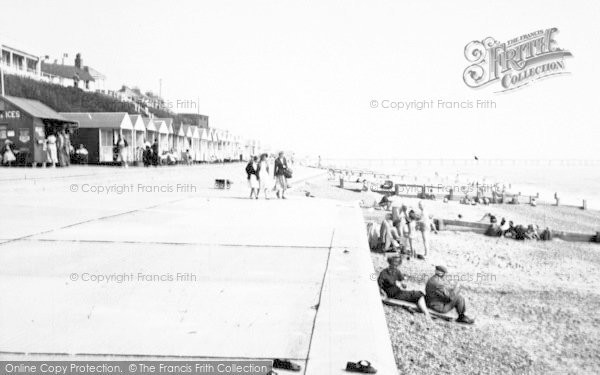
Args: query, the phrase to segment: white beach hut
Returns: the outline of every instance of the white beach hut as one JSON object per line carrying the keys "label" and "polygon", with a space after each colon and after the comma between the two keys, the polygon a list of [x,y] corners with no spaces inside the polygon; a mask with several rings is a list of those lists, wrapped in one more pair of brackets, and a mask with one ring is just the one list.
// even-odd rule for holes
{"label": "white beach hut", "polygon": [[145,136],[145,142],[152,144],[156,139],[158,142],[158,130],[152,118],[144,117],[141,119],[143,120],[146,131]]}
{"label": "white beach hut", "polygon": [[193,161],[196,162],[200,161],[200,134],[198,126],[192,125],[189,128],[191,146],[190,150],[192,153]]}
{"label": "white beach hut", "polygon": [[133,153],[133,161],[138,161],[138,162],[142,160],[142,155],[144,147],[144,141],[146,137],[146,127],[144,123],[143,119],[141,115],[129,115],[130,118],[133,125],[133,143],[131,148]]}
{"label": "white beach hut", "polygon": [[208,129],[204,128],[196,128],[198,129],[200,145],[199,146],[200,153],[199,156],[199,161],[201,162],[205,162],[209,160],[209,145],[210,139]]}
{"label": "white beach hut", "polygon": [[159,148],[159,152],[162,156],[162,153],[169,150],[168,137],[168,128],[164,120],[158,119],[155,118],[153,121],[157,129],[157,134]]}

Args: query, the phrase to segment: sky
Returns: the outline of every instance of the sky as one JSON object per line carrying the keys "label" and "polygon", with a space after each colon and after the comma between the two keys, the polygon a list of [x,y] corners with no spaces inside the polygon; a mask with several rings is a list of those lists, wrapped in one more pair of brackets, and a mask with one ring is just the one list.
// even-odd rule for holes
{"label": "sky", "polygon": [[[598,94],[600,79],[596,71],[600,53],[596,25],[600,16],[600,1],[561,2],[548,0],[488,2],[480,1],[197,1],[108,1],[97,2],[24,0],[0,1],[3,13],[0,34],[33,49],[36,54],[58,58],[68,52],[70,61],[80,51],[84,63],[105,74],[112,89],[125,84],[158,93],[161,79],[163,95],[176,111],[199,112],[210,116],[210,125],[258,140],[275,148],[331,158],[467,158],[585,158],[598,159],[600,138]],[[497,94],[499,84],[474,90],[463,83],[463,72],[469,64],[463,53],[468,42],[491,37],[504,42],[532,31],[558,27],[555,39],[559,47],[570,51],[574,56],[565,60],[566,74],[534,82],[521,89]],[[494,101],[496,108],[437,108],[438,102]],[[436,107],[426,110],[381,108],[393,102],[433,101]],[[188,108],[178,103],[195,102],[200,108]]]}

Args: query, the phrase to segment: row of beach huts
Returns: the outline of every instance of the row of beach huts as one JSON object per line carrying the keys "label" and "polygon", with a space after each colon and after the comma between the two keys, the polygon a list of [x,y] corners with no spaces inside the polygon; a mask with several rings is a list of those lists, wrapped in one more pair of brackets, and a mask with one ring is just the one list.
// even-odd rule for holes
{"label": "row of beach huts", "polygon": [[73,145],[82,144],[89,150],[89,163],[104,163],[113,161],[114,153],[114,146],[120,137],[126,141],[127,145],[125,152],[128,162],[140,162],[142,158],[142,152],[145,146],[157,142],[160,155],[168,153],[180,160],[184,159],[184,155],[189,155],[192,161],[197,162],[247,160],[249,156],[258,153],[258,142],[245,140],[226,130],[177,123],[171,118],[151,118],[138,115],[132,115],[122,112],[115,113],[60,113],[63,117],[78,124],[71,137]]}
{"label": "row of beach huts", "polygon": [[246,160],[262,151],[258,141],[244,139],[226,130],[211,128],[206,125],[195,125],[179,123],[170,118],[153,118],[122,112],[90,112],[84,113],[56,112],[39,101],[23,98],[5,96],[0,98],[0,142],[11,141],[20,158],[20,164],[43,164],[46,160],[45,141],[48,135],[64,131],[69,134],[71,144],[76,148],[82,145],[87,149],[89,163],[102,164],[114,162],[115,146],[121,137],[127,144],[125,151],[128,162],[141,162],[143,149],[148,145],[157,142],[160,155],[168,153],[180,160],[186,159],[197,162]]}

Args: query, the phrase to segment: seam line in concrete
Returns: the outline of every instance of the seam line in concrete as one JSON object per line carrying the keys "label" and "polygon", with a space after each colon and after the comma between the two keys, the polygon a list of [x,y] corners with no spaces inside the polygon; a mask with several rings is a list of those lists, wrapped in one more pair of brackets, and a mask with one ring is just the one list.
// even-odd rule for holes
{"label": "seam line in concrete", "polygon": [[[101,353],[55,353],[33,352],[16,352],[0,351],[0,355],[29,355],[52,356],[77,356],[110,357],[128,357],[151,358],[185,358],[189,359],[193,358],[202,359],[213,359],[236,360],[273,360],[273,357],[250,357],[234,356],[230,357],[226,356],[215,356],[193,355],[165,355],[143,354],[123,354]],[[290,360],[303,361],[305,360],[302,358],[286,358]]]}
{"label": "seam line in concrete", "polygon": [[[257,244],[230,244],[210,243],[188,242],[171,242],[133,241],[91,240],[54,239],[19,238],[11,241],[15,242],[21,241],[40,242],[60,242],[83,243],[117,244],[133,244],[154,245],[158,245],[203,246],[234,247],[263,248],[283,248],[306,249],[324,249],[337,248],[337,246],[322,246],[314,245],[316,246],[304,245],[289,245],[283,244],[279,245]],[[346,247],[340,246],[339,248],[348,248]]]}
{"label": "seam line in concrete", "polygon": [[335,228],[332,232],[330,244],[326,262],[325,268],[322,279],[318,299],[316,312],[313,318],[313,320],[307,352],[303,374],[306,375],[307,367],[310,355],[311,348],[318,314],[319,314],[323,291],[330,261],[331,255],[331,251],[333,248],[333,244],[335,233]]}
{"label": "seam line in concrete", "polygon": [[48,230],[20,237],[8,240],[8,241],[0,243],[0,246],[10,243],[15,242],[26,239],[36,236],[46,234],[57,231],[92,222],[99,221],[120,216],[141,211],[158,207],[162,205],[174,203],[188,199],[190,199],[190,197],[189,197],[161,203],[151,206],[136,209],[127,211],[105,216],[90,219],[75,223],[70,224],[62,227],[50,229]]}

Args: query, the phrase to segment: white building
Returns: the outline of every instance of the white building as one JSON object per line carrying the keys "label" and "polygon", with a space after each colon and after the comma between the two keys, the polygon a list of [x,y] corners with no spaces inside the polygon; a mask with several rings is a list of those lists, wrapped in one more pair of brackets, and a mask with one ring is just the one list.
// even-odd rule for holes
{"label": "white building", "polygon": [[[59,64],[55,59],[54,63],[41,62],[41,75],[47,80],[52,83],[61,85],[67,87],[76,87],[86,91],[96,91],[95,79],[90,72],[90,67],[84,66],[80,54],[77,54],[73,65]],[[96,70],[95,72],[99,74]]]}
{"label": "white building", "polygon": [[16,43],[10,41],[6,38],[0,37],[1,58],[0,62],[3,72],[7,74],[11,74],[28,77],[34,79],[41,79],[41,60],[40,56],[34,53],[16,45]]}

